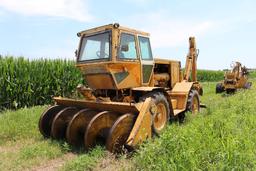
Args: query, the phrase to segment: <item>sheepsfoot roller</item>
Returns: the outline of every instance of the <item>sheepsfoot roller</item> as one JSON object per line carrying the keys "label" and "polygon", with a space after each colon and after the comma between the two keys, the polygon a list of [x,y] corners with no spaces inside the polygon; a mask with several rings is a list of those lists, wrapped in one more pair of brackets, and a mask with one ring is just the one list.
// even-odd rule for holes
{"label": "sheepsfoot roller", "polygon": [[55,139],[64,139],[73,146],[84,146],[87,150],[93,147],[98,143],[100,144],[104,143],[109,151],[114,152],[119,152],[126,146],[131,148],[141,141],[148,137],[151,137],[151,116],[155,110],[150,98],[148,98],[143,102],[135,104],[112,102],[101,102],[101,103],[63,98],[54,98],[56,105],[49,107],[41,116],[39,123],[40,132],[46,137],[51,137]]}
{"label": "sheepsfoot roller", "polygon": [[39,122],[39,129],[43,136],[55,139],[62,139],[74,146],[82,146],[87,150],[94,147],[97,143],[105,145],[106,149],[114,153],[118,153],[136,148],[138,144],[155,135],[159,135],[163,132],[171,118],[176,118],[183,122],[186,111],[191,111],[193,115],[200,111],[200,102],[199,95],[203,95],[203,88],[197,80],[197,69],[196,64],[198,53],[194,37],[189,37],[189,52],[186,59],[186,63],[184,73],[182,72],[179,61],[170,60],[154,59],[152,54],[149,37],[149,34],[144,32],[119,26],[119,24],[111,24],[83,31],[78,33],[80,40],[78,50],[76,51],[77,61],[76,65],[80,70],[85,80],[87,85],[79,85],[77,89],[83,97],[82,99],[74,99],[59,97],[54,97],[55,105],[49,107],[41,116]]}

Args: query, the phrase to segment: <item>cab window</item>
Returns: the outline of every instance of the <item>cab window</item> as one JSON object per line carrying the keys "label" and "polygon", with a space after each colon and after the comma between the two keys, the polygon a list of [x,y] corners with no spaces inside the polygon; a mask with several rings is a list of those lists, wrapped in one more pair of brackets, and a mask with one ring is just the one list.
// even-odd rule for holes
{"label": "cab window", "polygon": [[109,59],[111,55],[110,46],[110,39],[111,33],[109,32],[104,32],[106,33],[95,34],[97,35],[86,36],[82,38],[82,42],[79,56],[78,60],[80,61],[97,60],[102,60]]}
{"label": "cab window", "polygon": [[122,59],[137,59],[136,47],[135,40],[135,36],[130,34],[124,33],[122,33],[121,36],[119,51],[119,58]]}
{"label": "cab window", "polygon": [[140,46],[141,58],[144,60],[151,60],[153,59],[152,56],[151,48],[149,38],[145,37],[143,37],[139,36],[139,42]]}

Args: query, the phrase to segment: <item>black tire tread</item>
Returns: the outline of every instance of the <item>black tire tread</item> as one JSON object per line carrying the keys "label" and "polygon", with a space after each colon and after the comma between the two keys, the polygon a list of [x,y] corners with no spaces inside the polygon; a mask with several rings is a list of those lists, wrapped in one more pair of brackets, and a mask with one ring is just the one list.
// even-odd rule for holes
{"label": "black tire tread", "polygon": [[[199,95],[197,91],[192,89],[193,90],[190,90],[188,98],[186,110],[192,112],[192,101],[194,96],[196,96],[200,104],[199,97]],[[199,103],[199,108],[198,108],[200,111],[200,105]]]}
{"label": "black tire tread", "polygon": [[246,89],[250,89],[252,85],[252,82],[246,82],[244,88]]}
{"label": "black tire tread", "polygon": [[[186,116],[185,114],[187,111],[192,112],[192,101],[195,95],[197,97],[198,101],[200,104],[199,95],[197,91],[193,89],[191,90],[190,91],[188,97],[186,108],[186,111],[183,112],[178,115],[179,122],[182,123],[184,122]],[[198,110],[199,109],[200,112],[200,105],[199,103]]]}
{"label": "black tire tread", "polygon": [[225,90],[224,89],[222,83],[217,83],[216,88],[216,94],[221,93]]}

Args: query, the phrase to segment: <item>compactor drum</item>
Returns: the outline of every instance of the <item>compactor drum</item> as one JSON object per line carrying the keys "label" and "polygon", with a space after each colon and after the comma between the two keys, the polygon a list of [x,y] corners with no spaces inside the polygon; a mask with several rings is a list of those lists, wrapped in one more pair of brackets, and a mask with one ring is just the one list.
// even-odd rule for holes
{"label": "compactor drum", "polygon": [[242,88],[247,89],[251,88],[252,84],[251,82],[248,82],[248,77],[249,73],[247,68],[244,65],[243,68],[240,62],[235,62],[231,64],[231,70],[225,73],[224,78],[224,80],[216,85],[216,93],[221,93],[225,91],[228,93],[233,93],[238,89]]}
{"label": "compactor drum", "polygon": [[189,47],[184,74],[181,72],[180,61],[153,59],[149,38],[149,34],[144,32],[119,26],[119,24],[111,24],[83,31],[78,33],[80,40],[78,51],[76,51],[77,61],[76,65],[80,70],[86,82],[87,86],[79,85],[76,89],[83,95],[83,99],[74,99],[59,97],[54,97],[55,105],[49,107],[41,116],[39,122],[39,127],[40,131],[44,137],[48,137],[65,140],[70,144],[74,146],[82,146],[87,150],[94,147],[97,144],[104,144],[108,150],[114,153],[118,153],[127,150],[132,150],[140,143],[154,135],[160,135],[166,127],[170,118],[178,117],[183,120],[186,110],[196,114],[200,109],[200,105],[199,94],[202,95],[202,88],[196,78],[196,61],[198,55],[194,37],[189,38]]}

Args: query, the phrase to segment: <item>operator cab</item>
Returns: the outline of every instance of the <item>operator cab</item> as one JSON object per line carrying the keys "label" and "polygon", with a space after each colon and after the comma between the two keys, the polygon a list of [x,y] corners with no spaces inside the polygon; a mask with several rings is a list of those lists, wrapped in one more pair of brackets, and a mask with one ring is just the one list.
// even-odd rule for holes
{"label": "operator cab", "polygon": [[[78,50],[76,54],[77,56],[77,66],[82,72],[89,86],[94,89],[120,89],[144,86],[149,86],[153,73],[153,68],[154,62],[149,38],[149,34],[144,32],[119,26],[119,24],[115,23],[79,32],[80,42]],[[95,81],[96,78],[109,83],[103,86],[101,82]]]}

